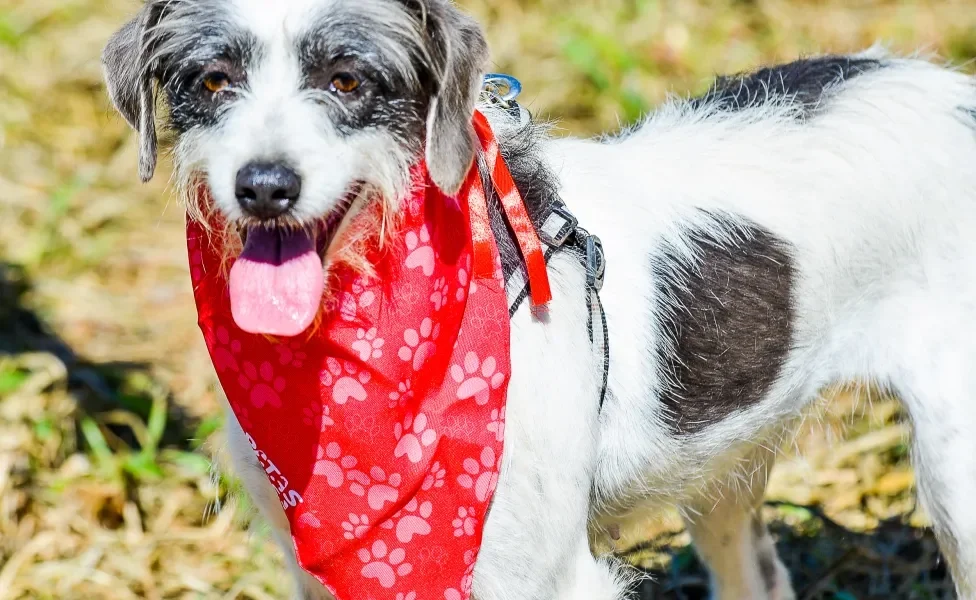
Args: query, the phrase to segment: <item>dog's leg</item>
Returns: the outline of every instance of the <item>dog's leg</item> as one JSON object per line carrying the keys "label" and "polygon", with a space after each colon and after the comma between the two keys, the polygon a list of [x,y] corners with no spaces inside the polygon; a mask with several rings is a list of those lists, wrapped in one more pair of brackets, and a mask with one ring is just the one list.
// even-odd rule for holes
{"label": "dog's leg", "polygon": [[948,333],[938,338],[936,346],[929,346],[916,354],[902,371],[893,378],[900,394],[909,410],[914,428],[914,454],[920,498],[934,524],[941,548],[951,566],[959,598],[963,600],[976,600],[976,487],[976,374],[973,370],[976,363],[976,348],[966,351],[973,343]]}
{"label": "dog's leg", "polygon": [[239,425],[235,416],[225,402],[227,421],[226,430],[227,448],[235,473],[240,479],[250,498],[271,528],[274,539],[281,548],[294,584],[293,600],[334,600],[330,593],[313,577],[301,568],[297,562],[288,522],[275,490],[267,478],[265,471],[261,468],[244,432]]}
{"label": "dog's leg", "polygon": [[599,431],[599,388],[603,373],[586,331],[587,307],[582,294],[586,280],[577,258],[566,253],[555,255],[549,265],[554,296],[547,314],[533,317],[526,303],[512,321],[511,376],[506,414],[504,455],[501,474],[486,524],[483,545],[475,568],[474,597],[478,600],[622,600],[627,586],[613,566],[592,556],[588,543],[588,522]]}
{"label": "dog's leg", "polygon": [[712,596],[717,600],[791,600],[795,598],[786,569],[778,558],[774,544],[763,521],[760,510],[768,476],[774,457],[772,452],[759,448],[752,456],[744,469],[740,467],[722,479],[723,483],[685,505],[687,524],[697,551],[711,571]]}

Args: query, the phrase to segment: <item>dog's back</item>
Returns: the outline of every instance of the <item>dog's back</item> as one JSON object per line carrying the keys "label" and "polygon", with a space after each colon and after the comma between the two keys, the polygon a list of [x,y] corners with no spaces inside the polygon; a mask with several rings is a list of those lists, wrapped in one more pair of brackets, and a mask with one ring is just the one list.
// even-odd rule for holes
{"label": "dog's back", "polygon": [[[965,506],[976,493],[976,441],[969,432],[976,423],[976,380],[969,367],[976,359],[973,324],[976,314],[976,186],[976,87],[969,76],[919,60],[894,59],[872,50],[862,55],[806,60],[739,78],[723,79],[703,98],[671,103],[628,134],[607,143],[557,141],[550,148],[563,195],[585,225],[602,234],[610,266],[604,294],[614,353],[611,377],[614,400],[605,411],[597,486],[603,499],[685,495],[692,510],[707,505],[740,470],[729,467],[754,454],[753,440],[776,440],[825,385],[854,379],[889,386],[906,400],[914,422],[921,489],[968,594],[966,574],[976,572],[976,523]],[[765,460],[746,461],[747,469],[765,469]],[[739,597],[730,583],[727,597]]]}

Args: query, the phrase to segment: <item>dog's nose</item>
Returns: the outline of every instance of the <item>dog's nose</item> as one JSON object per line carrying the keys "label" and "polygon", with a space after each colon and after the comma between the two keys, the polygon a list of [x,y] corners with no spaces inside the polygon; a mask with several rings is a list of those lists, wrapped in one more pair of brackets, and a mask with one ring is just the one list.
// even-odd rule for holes
{"label": "dog's nose", "polygon": [[236,196],[243,211],[248,215],[261,220],[270,220],[281,216],[294,206],[300,195],[302,182],[299,174],[289,167],[278,163],[256,163],[247,164],[238,172],[236,183]]}

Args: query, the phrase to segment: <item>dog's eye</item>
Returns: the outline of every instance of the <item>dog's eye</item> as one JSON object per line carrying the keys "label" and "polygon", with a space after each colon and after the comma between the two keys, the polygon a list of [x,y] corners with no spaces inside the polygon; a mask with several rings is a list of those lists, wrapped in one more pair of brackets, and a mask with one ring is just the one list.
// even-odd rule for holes
{"label": "dog's eye", "polygon": [[230,87],[231,83],[229,76],[222,72],[212,72],[207,74],[202,78],[203,87],[211,93],[216,94]]}
{"label": "dog's eye", "polygon": [[357,90],[361,84],[360,80],[355,76],[349,73],[339,73],[334,75],[330,84],[330,90],[342,94],[348,94]]}

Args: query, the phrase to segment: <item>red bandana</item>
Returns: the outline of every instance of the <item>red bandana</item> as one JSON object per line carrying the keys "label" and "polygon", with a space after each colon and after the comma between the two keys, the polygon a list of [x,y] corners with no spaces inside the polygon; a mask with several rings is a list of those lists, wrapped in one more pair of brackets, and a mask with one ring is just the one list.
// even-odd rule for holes
{"label": "red bandana", "polygon": [[[437,191],[421,164],[415,171],[416,190],[403,207],[403,222],[384,251],[374,250],[369,257],[381,277],[372,280],[343,270],[336,274],[338,307],[321,315],[321,324],[298,337],[284,339],[245,333],[234,321],[221,243],[196,221],[188,220],[187,237],[199,321],[221,384],[288,517],[299,562],[341,600],[461,600],[469,598],[485,519],[498,479],[503,449],[510,340],[508,309],[498,253],[488,220],[486,197],[477,166],[472,167],[457,201]],[[476,112],[474,124],[496,187],[527,262],[535,305],[549,300],[549,286],[537,237],[485,118]]]}

